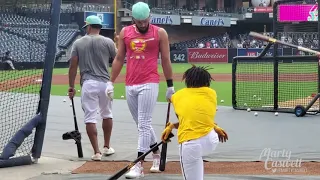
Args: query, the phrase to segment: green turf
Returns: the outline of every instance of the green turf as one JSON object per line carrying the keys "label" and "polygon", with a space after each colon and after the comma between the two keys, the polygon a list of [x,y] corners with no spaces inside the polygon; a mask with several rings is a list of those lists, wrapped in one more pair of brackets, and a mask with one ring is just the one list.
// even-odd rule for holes
{"label": "green turf", "polygon": [[[278,69],[279,73],[292,73],[290,74],[299,73],[309,73],[313,72],[317,73],[317,63],[315,62],[310,62],[306,63],[279,63]],[[274,62],[266,63],[267,62],[259,63],[253,63],[241,62],[237,64],[237,72],[242,73],[247,73],[249,74],[267,72],[274,72],[273,63]]]}
{"label": "green turf", "polygon": [[[238,82],[237,85],[238,91],[242,91],[237,94],[237,101],[239,106],[243,106],[244,103],[251,107],[258,107],[272,105],[273,103],[273,82]],[[283,102],[300,98],[304,98],[310,95],[316,91],[316,86],[314,82],[283,82],[279,87],[279,102]],[[232,95],[231,97],[232,90],[232,86],[231,82],[212,82],[211,88],[215,89],[217,93],[218,97],[218,105],[231,106],[232,104]],[[67,97],[68,85],[52,85],[51,95],[55,95]],[[121,96],[125,96],[125,87],[124,83],[116,83],[115,86],[115,92],[114,99],[121,99]],[[13,92],[34,93],[38,93],[39,87],[33,87],[37,85],[33,85],[22,88],[11,90]],[[158,102],[165,102],[166,82],[161,82],[160,84]],[[180,82],[175,82],[175,91],[185,87],[184,83]],[[297,88],[304,88],[304,91],[297,91]],[[81,86],[76,85],[75,89],[79,90]],[[80,96],[80,92],[77,92],[76,96]],[[221,100],[225,100],[222,104]]]}
{"label": "green turf", "polygon": [[[231,105],[231,82],[214,82],[214,83],[211,87],[215,89],[217,91],[219,104],[221,99],[225,102],[221,104],[227,106]],[[66,85],[52,85],[51,94],[53,95],[66,96],[67,94],[68,86]],[[114,98],[117,99],[121,99],[121,96],[125,96],[125,84],[123,83],[118,83],[114,85],[115,87],[115,91]],[[166,89],[167,87],[165,82],[161,82],[160,84],[158,101],[161,102],[166,102],[165,97]],[[175,90],[178,90],[186,86],[181,82],[176,82],[175,85]],[[77,90],[81,88],[78,84],[76,87]],[[81,96],[79,92],[77,92],[77,96]]]}
{"label": "green turf", "polygon": [[[229,64],[195,64],[198,65],[203,66],[207,66],[214,69],[210,69],[209,72],[214,73],[231,73],[232,71],[231,66],[232,68],[232,64],[228,63]],[[175,63],[177,64],[172,64],[173,72],[176,73],[184,73],[187,69],[191,67],[191,64],[179,64]],[[68,68],[61,68],[57,69],[57,68],[53,70],[53,74],[60,75],[64,75],[68,73]],[[158,65],[158,70],[161,74],[163,71],[161,65]],[[125,65],[122,69],[121,73],[123,74],[126,72]]]}
{"label": "green turf", "polygon": [[[244,82],[237,82],[236,89],[237,87],[236,94],[237,106],[242,107],[246,105],[251,108],[256,107],[268,106],[273,105],[274,97],[274,82],[252,82],[246,81]],[[301,99],[305,98],[309,96],[313,93],[317,92],[317,83],[313,82],[281,82],[279,85],[279,102],[283,102],[297,99]]]}
{"label": "green turf", "polygon": [[[252,107],[258,107],[265,106],[273,104],[273,82],[246,82],[242,83],[238,83],[238,88],[241,88],[241,93],[237,94],[238,105],[241,106],[245,103]],[[309,96],[314,92],[312,87],[316,85],[312,82],[286,82],[279,86],[279,102],[280,102],[302,98]],[[230,106],[232,105],[231,86],[232,86],[231,82],[213,82],[211,88],[215,89],[217,93],[218,97],[218,105]],[[63,96],[67,98],[68,85],[52,85],[51,95]],[[115,86],[115,92],[114,99],[121,99],[121,96],[125,96],[125,87],[124,83],[116,83]],[[165,102],[166,82],[161,82],[160,84],[158,102]],[[36,88],[32,86],[28,86],[28,87],[11,90],[14,92],[19,92],[38,93],[37,91],[33,92]],[[180,89],[185,87],[184,83],[180,82],[176,82],[175,87],[176,91]],[[294,91],[299,87],[310,87],[309,89],[307,88],[303,92],[299,91]],[[80,85],[76,85],[76,90],[80,89]],[[76,96],[80,96],[80,92],[77,92]],[[222,104],[221,100],[225,100]],[[256,97],[252,96],[256,94]],[[262,100],[258,100],[259,97]]]}
{"label": "green turf", "polygon": [[[253,103],[254,106],[268,105],[273,104],[273,82],[245,82],[241,87],[241,83],[237,85],[237,92],[241,92],[237,95],[238,104],[247,103]],[[312,93],[314,93],[315,82],[281,82],[279,86],[279,101],[284,101],[291,100],[308,96]],[[280,63],[279,68],[279,73],[317,73],[317,67],[314,67],[315,63]],[[248,73],[252,74],[269,73],[273,72],[273,63],[244,63],[242,62],[238,64],[238,73]],[[212,87],[217,91],[218,97],[218,103],[221,105],[231,105],[231,82],[213,82]],[[216,73],[231,73],[231,64],[200,64],[203,66],[208,66],[212,68],[209,72]],[[66,96],[68,85],[52,85],[51,95],[55,95]],[[125,95],[124,83],[115,84],[115,99],[121,99],[121,95]],[[175,73],[182,73],[192,65],[188,64],[172,64],[174,74]],[[162,82],[161,81],[158,101],[165,102],[166,83]],[[27,87],[13,90],[12,91],[16,92],[39,93],[37,92],[33,92],[35,88],[32,85]],[[10,78],[15,77],[22,77],[33,72],[38,72],[31,69],[31,71],[18,71],[13,74],[15,75],[10,75]],[[68,74],[68,68],[63,68],[61,69],[54,69],[53,74]],[[180,82],[175,82],[175,89],[178,90],[184,87],[184,84]],[[257,101],[253,98],[253,94],[260,97],[262,101]],[[159,72],[163,72],[160,64],[159,66]],[[9,79],[0,76],[0,80]],[[125,73],[125,68],[123,68],[121,73]],[[78,84],[75,89],[80,89]],[[224,99],[224,103],[219,102]],[[302,93],[301,87],[304,89]],[[81,93],[77,93],[78,97]]]}
{"label": "green turf", "polygon": [[30,76],[43,74],[42,73],[43,70],[20,70],[22,71],[16,70],[18,71],[0,71],[0,82],[8,80],[14,80],[14,79]]}
{"label": "green turf", "polygon": [[[316,62],[312,63],[279,63],[279,73],[304,73],[317,72]],[[245,73],[250,73],[273,72],[273,62],[267,63],[248,63],[240,62],[237,68],[238,72]],[[0,71],[0,82],[6,80],[10,80],[23,77],[42,73],[42,70],[24,70],[20,71]],[[209,70],[210,73],[224,74],[232,72],[232,63],[226,64],[197,64],[195,65],[207,66],[214,69]],[[181,64],[175,63],[177,64],[172,64],[173,72],[176,73],[184,73],[187,69],[191,67],[191,64]],[[54,75],[68,75],[68,68],[56,68],[52,71]],[[158,65],[158,72],[163,73],[161,65]],[[125,68],[124,66],[120,74],[124,74],[126,72]]]}

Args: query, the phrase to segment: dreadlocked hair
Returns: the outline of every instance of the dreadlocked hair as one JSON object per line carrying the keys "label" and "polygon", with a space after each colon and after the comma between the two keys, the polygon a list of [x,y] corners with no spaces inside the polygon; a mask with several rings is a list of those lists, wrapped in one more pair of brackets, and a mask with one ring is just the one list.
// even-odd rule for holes
{"label": "dreadlocked hair", "polygon": [[211,77],[211,74],[207,71],[213,68],[196,66],[192,64],[192,67],[190,68],[184,73],[182,81],[183,80],[185,80],[185,85],[186,83],[187,88],[193,88],[206,87],[210,87],[211,80],[215,80]]}

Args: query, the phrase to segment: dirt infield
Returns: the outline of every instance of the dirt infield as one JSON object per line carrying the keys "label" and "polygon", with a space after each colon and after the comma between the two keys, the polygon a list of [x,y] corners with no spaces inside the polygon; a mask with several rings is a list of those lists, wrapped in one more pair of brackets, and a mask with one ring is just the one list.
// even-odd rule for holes
{"label": "dirt infield", "polygon": [[[305,107],[312,101],[313,97],[309,96],[309,97],[297,99],[288,101],[280,102],[279,103],[279,107],[282,108],[290,108],[294,109],[297,105],[301,105]],[[313,105],[311,108],[311,109],[318,110],[320,109],[320,100],[317,100]]]}
{"label": "dirt infield", "polygon": [[[301,167],[295,169],[293,168],[275,168],[277,172],[273,172],[265,169],[265,162],[205,162],[204,170],[206,174],[216,174],[249,175],[320,175],[320,162],[302,162]],[[72,172],[76,174],[87,173],[109,174],[113,174],[125,167],[129,162],[87,162],[77,169]],[[162,174],[181,174],[180,163],[178,162],[168,162],[166,166],[166,170]],[[143,164],[144,168],[144,173],[149,175],[149,169],[152,165],[151,161]],[[271,162],[268,163],[268,167],[272,167]]]}
{"label": "dirt infield", "polygon": [[[318,74],[314,74],[311,73],[307,74],[279,74],[278,77],[280,82],[292,81],[305,82],[305,81],[310,82],[317,82],[318,80]],[[238,73],[236,76],[236,80],[238,81],[242,81],[261,82],[270,82],[274,81],[274,75],[273,73],[267,74],[254,74]]]}
{"label": "dirt infield", "polygon": [[25,87],[31,85],[37,84],[41,84],[43,82],[41,81],[37,81],[40,80],[42,77],[42,75],[34,75],[32,76],[28,76],[20,78],[13,80],[9,80],[0,82],[0,91],[7,91],[13,89]]}
{"label": "dirt infield", "polygon": [[[54,75],[52,80],[52,84],[55,85],[67,85],[68,83],[68,75]],[[212,76],[215,81],[224,82],[231,82],[232,78],[231,74],[212,74]],[[122,74],[118,76],[115,83],[124,83],[125,81],[125,75]],[[173,75],[174,81],[181,81],[183,76],[183,74],[179,73],[180,74],[176,73]],[[160,74],[160,81],[165,81],[165,78],[163,74]],[[80,81],[80,76],[78,75],[75,82],[79,83]]]}

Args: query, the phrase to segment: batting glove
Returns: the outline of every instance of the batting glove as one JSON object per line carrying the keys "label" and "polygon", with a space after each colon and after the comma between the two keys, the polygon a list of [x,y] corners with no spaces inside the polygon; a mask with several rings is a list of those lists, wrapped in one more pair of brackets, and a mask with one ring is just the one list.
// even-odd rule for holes
{"label": "batting glove", "polygon": [[112,100],[113,100],[114,94],[114,87],[112,82],[110,80],[108,83],[107,81],[107,85],[106,92],[107,96]]}
{"label": "batting glove", "polygon": [[162,133],[161,138],[161,139],[163,142],[167,142],[168,137],[170,133],[171,133],[173,128],[174,128],[174,124],[170,122],[168,122],[166,127]]}
{"label": "batting glove", "polygon": [[166,93],[166,99],[170,102],[172,96],[175,92],[174,87],[168,87]]}
{"label": "batting glove", "polygon": [[222,144],[223,143],[227,141],[228,140],[228,136],[226,132],[221,128],[219,126],[215,126],[214,129],[217,134],[218,134],[219,140]]}

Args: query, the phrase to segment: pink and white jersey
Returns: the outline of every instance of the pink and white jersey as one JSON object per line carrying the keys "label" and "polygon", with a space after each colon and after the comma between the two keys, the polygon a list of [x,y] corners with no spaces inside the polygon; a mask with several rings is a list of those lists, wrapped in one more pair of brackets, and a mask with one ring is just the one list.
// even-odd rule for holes
{"label": "pink and white jersey", "polygon": [[126,85],[128,86],[132,85],[136,85],[148,83],[159,83],[160,79],[157,69],[157,65],[159,54],[160,48],[159,44],[160,44],[158,32],[159,27],[151,24],[149,26],[148,32],[144,34],[139,33],[135,25],[125,27],[124,34],[124,40],[126,48],[126,57],[127,61],[126,72]]}

